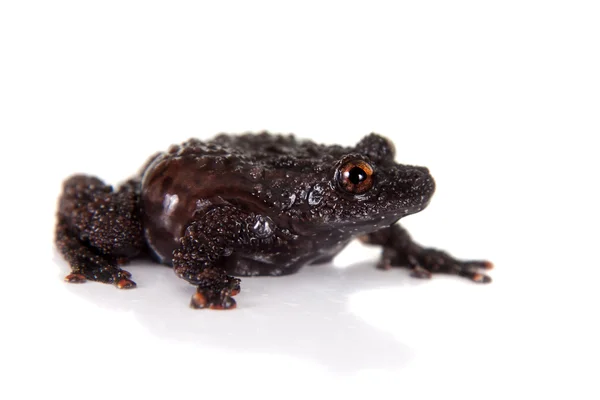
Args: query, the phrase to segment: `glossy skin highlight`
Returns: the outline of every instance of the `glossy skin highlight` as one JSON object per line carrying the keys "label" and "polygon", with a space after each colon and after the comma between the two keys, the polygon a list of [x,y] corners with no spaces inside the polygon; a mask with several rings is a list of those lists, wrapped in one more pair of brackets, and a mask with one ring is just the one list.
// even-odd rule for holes
{"label": "glossy skin highlight", "polygon": [[[418,212],[426,207],[435,189],[434,181],[426,168],[399,164],[394,161],[394,148],[390,141],[376,134],[370,134],[353,147],[329,146],[298,140],[292,136],[263,134],[220,135],[206,142],[193,139],[152,157],[140,173],[115,191],[96,178],[78,175],[67,180],[59,204],[57,231],[57,245],[74,270],[66,279],[71,282],[94,280],[115,284],[119,287],[134,287],[134,283],[120,265],[143,253],[150,253],[157,261],[173,266],[176,275],[198,287],[190,305],[195,308],[226,309],[236,307],[232,296],[240,291],[239,279],[230,276],[279,275],[293,273],[305,264],[328,262],[354,238],[383,247],[383,255],[378,267],[405,266],[411,268],[415,276],[428,277],[434,272],[453,273],[482,283],[491,280],[479,270],[492,268],[487,261],[461,262],[442,252],[418,246],[396,222],[403,216]],[[89,240],[90,232],[102,236],[95,242]]]}

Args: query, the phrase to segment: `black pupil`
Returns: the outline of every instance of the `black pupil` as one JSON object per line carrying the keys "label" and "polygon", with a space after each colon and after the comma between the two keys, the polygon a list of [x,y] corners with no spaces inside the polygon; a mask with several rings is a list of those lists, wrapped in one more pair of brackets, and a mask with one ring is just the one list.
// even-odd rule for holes
{"label": "black pupil", "polygon": [[367,175],[364,170],[358,167],[352,167],[348,173],[348,178],[349,180],[352,184],[357,185],[363,181],[367,178]]}

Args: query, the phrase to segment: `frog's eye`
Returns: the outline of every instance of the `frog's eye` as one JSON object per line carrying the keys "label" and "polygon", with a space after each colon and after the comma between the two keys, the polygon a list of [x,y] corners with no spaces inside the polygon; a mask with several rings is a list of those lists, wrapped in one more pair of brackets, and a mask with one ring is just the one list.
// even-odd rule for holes
{"label": "frog's eye", "polygon": [[373,185],[373,168],[367,162],[360,160],[354,160],[344,163],[338,171],[338,182],[345,191],[355,194],[362,194],[369,190]]}

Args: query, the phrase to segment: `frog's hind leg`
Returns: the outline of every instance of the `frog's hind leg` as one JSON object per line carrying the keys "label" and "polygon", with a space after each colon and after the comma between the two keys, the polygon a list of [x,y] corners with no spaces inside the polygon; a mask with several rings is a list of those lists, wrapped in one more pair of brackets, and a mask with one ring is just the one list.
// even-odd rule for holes
{"label": "frog's hind leg", "polygon": [[144,248],[143,234],[138,211],[139,205],[140,184],[138,179],[129,180],[119,187],[117,191],[97,178],[83,175],[76,175],[66,180],[60,197],[55,241],[58,249],[69,263],[73,272],[64,279],[72,283],[80,283],[89,280],[115,284],[119,288],[133,288],[136,284],[130,278],[130,273],[118,267],[140,253]]}

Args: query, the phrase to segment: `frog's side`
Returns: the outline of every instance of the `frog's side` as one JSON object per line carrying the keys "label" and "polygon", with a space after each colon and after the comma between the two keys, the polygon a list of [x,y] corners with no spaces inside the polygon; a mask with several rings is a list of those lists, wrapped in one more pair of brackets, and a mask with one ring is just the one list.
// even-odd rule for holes
{"label": "frog's side", "polygon": [[296,140],[293,136],[262,134],[220,135],[207,143],[193,139],[152,157],[138,175],[124,183],[115,191],[97,178],[79,175],[67,179],[59,204],[56,243],[74,271],[65,279],[70,282],[98,281],[115,284],[120,288],[135,287],[130,275],[118,266],[143,253],[149,253],[161,262],[171,265],[178,276],[197,286],[191,305],[197,308],[233,308],[236,302],[230,297],[239,292],[239,279],[227,275],[280,275],[295,272],[303,265],[330,261],[351,239],[358,237],[368,243],[382,245],[383,251],[379,267],[408,266],[416,277],[430,277],[433,271],[462,275],[478,282],[489,282],[490,278],[478,271],[492,267],[487,261],[458,261],[445,253],[417,245],[396,222],[403,216],[417,212],[426,207],[434,191],[434,182],[426,168],[402,165],[394,162],[394,148],[388,140],[375,134],[368,135],[354,147],[328,146]]}

